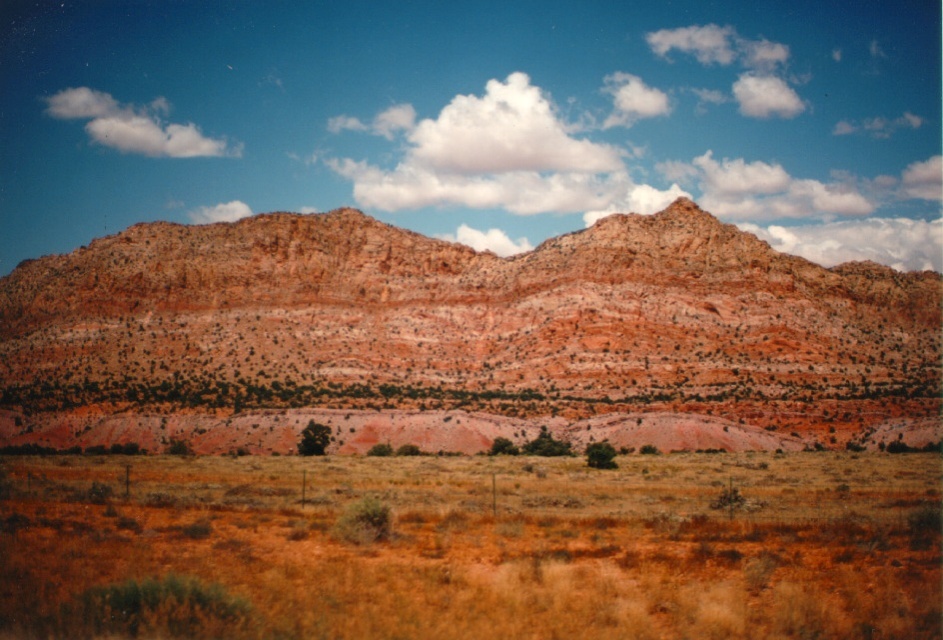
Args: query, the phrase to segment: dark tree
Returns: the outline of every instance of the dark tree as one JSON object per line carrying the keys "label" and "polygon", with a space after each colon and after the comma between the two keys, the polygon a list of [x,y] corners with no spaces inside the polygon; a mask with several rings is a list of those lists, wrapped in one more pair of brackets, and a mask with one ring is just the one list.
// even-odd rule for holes
{"label": "dark tree", "polygon": [[376,457],[388,457],[393,455],[394,451],[391,445],[387,443],[379,443],[372,446],[366,455]]}
{"label": "dark tree", "polygon": [[616,455],[616,451],[610,443],[605,441],[591,444],[586,448],[587,463],[589,467],[600,469],[616,469],[618,466],[614,459]]}
{"label": "dark tree", "polygon": [[514,456],[519,455],[520,451],[518,447],[509,439],[502,437],[497,437],[493,442],[489,455],[495,456],[496,455],[512,455]]}
{"label": "dark tree", "polygon": [[302,432],[302,439],[298,446],[299,453],[303,456],[325,455],[326,449],[330,442],[332,430],[328,426],[316,423],[312,419]]}
{"label": "dark tree", "polygon": [[522,454],[549,457],[574,455],[569,442],[556,440],[549,432],[546,426],[542,426],[541,431],[535,439],[524,444],[522,450]]}

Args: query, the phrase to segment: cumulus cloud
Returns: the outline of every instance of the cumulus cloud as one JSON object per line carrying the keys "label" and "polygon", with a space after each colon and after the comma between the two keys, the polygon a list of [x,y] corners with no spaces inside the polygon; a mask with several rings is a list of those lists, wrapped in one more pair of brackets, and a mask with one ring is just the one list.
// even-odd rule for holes
{"label": "cumulus cloud", "polygon": [[730,26],[721,27],[715,24],[709,24],[702,26],[692,26],[674,29],[664,29],[646,34],[646,41],[654,53],[661,57],[666,58],[671,51],[675,49],[683,53],[693,54],[700,63],[707,65],[716,63],[723,65],[729,65],[736,59],[737,55],[732,46],[731,40],[736,31]]}
{"label": "cumulus cloud", "polygon": [[479,251],[490,251],[501,257],[506,257],[530,251],[534,248],[525,236],[516,241],[512,240],[504,231],[494,228],[482,231],[473,228],[463,223],[457,230],[455,235],[443,235],[442,239],[460,243]]}
{"label": "cumulus cloud", "polygon": [[943,156],[936,155],[926,161],[912,163],[903,171],[901,183],[901,190],[904,197],[936,201],[943,201]]}
{"label": "cumulus cloud", "polygon": [[640,77],[626,73],[618,72],[605,78],[605,92],[613,96],[614,102],[614,112],[604,121],[603,128],[610,128],[614,126],[632,126],[638,119],[655,117],[669,114],[671,110],[667,94],[658,89],[647,86]]}
{"label": "cumulus cloud", "polygon": [[764,72],[770,72],[782,65],[786,64],[790,56],[790,48],[786,45],[763,39],[755,40],[741,37],[731,25],[721,27],[715,24],[709,24],[670,29],[664,29],[646,34],[646,41],[653,52],[660,57],[667,59],[670,52],[674,50],[694,56],[697,61],[705,65],[719,64],[726,66],[738,60],[743,67]]}
{"label": "cumulus cloud", "polygon": [[373,124],[373,128],[376,133],[390,140],[393,139],[396,133],[403,131],[407,132],[412,130],[415,125],[416,113],[414,107],[409,104],[399,104],[391,107],[377,115]]}
{"label": "cumulus cloud", "polygon": [[902,116],[895,118],[877,117],[867,118],[861,121],[849,120],[843,120],[838,122],[833,130],[833,135],[848,135],[856,133],[866,133],[875,138],[882,139],[889,138],[900,129],[911,129],[916,130],[922,126],[924,119],[910,112],[905,112]]}
{"label": "cumulus cloud", "polygon": [[710,150],[690,163],[674,162],[659,164],[658,169],[667,177],[683,182],[696,182],[701,190],[700,202],[707,210],[727,219],[742,221],[794,218],[846,216],[861,216],[874,212],[874,204],[859,192],[852,181],[848,179],[829,183],[808,179],[798,179],[790,175],[781,165],[759,161],[747,162],[743,158],[715,160]]}
{"label": "cumulus cloud", "polygon": [[779,251],[800,256],[827,267],[850,261],[870,260],[902,271],[925,270],[943,271],[943,220],[939,219],[929,222],[904,218],[880,219],[868,219],[789,227],[774,225],[763,227],[748,223],[739,225],[741,229],[753,233]]}
{"label": "cumulus cloud", "polygon": [[50,116],[60,119],[88,119],[85,130],[94,142],[127,153],[136,153],[153,157],[172,157],[176,158],[199,157],[241,156],[242,150],[241,145],[232,146],[224,139],[206,138],[195,124],[164,123],[160,117],[169,114],[170,106],[166,98],[160,97],[145,106],[121,105],[109,94],[84,87],[66,89],[46,99],[47,112]]}
{"label": "cumulus cloud", "polygon": [[565,172],[544,174],[536,171],[515,171],[499,173],[466,174],[437,171],[406,161],[390,172],[360,161],[344,160],[328,160],[328,164],[336,173],[354,182],[354,197],[361,206],[388,211],[450,205],[459,205],[479,209],[502,208],[519,215],[530,215],[550,212],[565,213],[606,206],[628,178],[624,173],[600,174]]}
{"label": "cumulus cloud", "polygon": [[369,126],[354,116],[341,115],[330,118],[327,124],[328,131],[335,134],[347,131],[366,132],[392,140],[398,133],[411,131],[415,125],[416,111],[410,104],[399,104],[391,107],[378,114]]}
{"label": "cumulus cloud", "polygon": [[208,224],[220,222],[234,222],[238,220],[252,215],[251,208],[245,203],[239,200],[235,200],[227,203],[222,203],[212,206],[206,206],[200,207],[189,212],[189,217],[194,224]]}
{"label": "cumulus cloud", "polygon": [[521,216],[549,212],[571,212],[602,209],[632,186],[623,162],[624,152],[609,144],[600,144],[573,136],[548,96],[530,82],[528,75],[514,72],[505,81],[489,80],[483,96],[458,95],[444,107],[437,118],[421,120],[406,137],[407,145],[403,158],[392,170],[347,158],[325,161],[337,173],[353,182],[354,198],[361,206],[387,211],[454,205],[476,208],[501,208]]}
{"label": "cumulus cloud", "polygon": [[623,197],[613,202],[605,209],[585,212],[583,216],[583,220],[586,227],[590,227],[599,220],[615,213],[637,213],[647,215],[653,214],[663,210],[673,202],[680,197],[694,198],[690,194],[676,184],[672,184],[667,190],[661,190],[646,184],[632,185]]}
{"label": "cumulus cloud", "polygon": [[437,119],[423,119],[409,136],[411,161],[424,168],[461,174],[471,174],[519,171],[561,171],[594,172],[612,171],[621,168],[620,152],[615,147],[572,137],[549,99],[538,87],[531,85],[528,75],[519,72],[509,75],[505,81],[491,80],[487,83],[484,96],[458,95],[442,110]]}
{"label": "cumulus cloud", "polygon": [[739,110],[743,115],[759,118],[769,118],[775,116],[786,118],[792,118],[803,112],[806,106],[793,89],[783,80],[774,76],[766,76],[747,73],[740,76],[733,86],[733,93],[740,106]]}

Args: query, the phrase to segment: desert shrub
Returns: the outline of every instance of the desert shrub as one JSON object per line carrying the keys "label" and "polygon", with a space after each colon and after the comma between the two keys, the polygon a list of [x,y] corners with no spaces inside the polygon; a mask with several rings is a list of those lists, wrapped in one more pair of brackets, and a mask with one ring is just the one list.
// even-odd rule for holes
{"label": "desert shrub", "polygon": [[510,439],[502,437],[497,437],[493,442],[490,450],[488,454],[492,456],[499,455],[511,455],[515,456],[520,454],[520,450]]}
{"label": "desert shrub", "polygon": [[548,431],[546,426],[542,426],[541,431],[535,439],[524,444],[522,448],[522,453],[526,455],[531,455],[548,457],[567,456],[573,455],[571,444],[567,442],[556,440]]}
{"label": "desert shrub", "polygon": [[614,469],[618,467],[615,461],[616,452],[613,446],[608,442],[591,443],[586,449],[587,463],[589,467],[600,469]]}
{"label": "desert shrub", "polygon": [[656,455],[661,454],[659,450],[655,445],[647,444],[642,446],[639,450],[639,454],[652,455]]}
{"label": "desert shrub", "polygon": [[422,451],[417,445],[413,444],[405,444],[396,449],[396,456],[417,456],[422,455]]}
{"label": "desert shrub", "polygon": [[331,435],[331,427],[317,423],[311,420],[302,432],[301,436],[301,440],[298,445],[298,451],[303,456],[318,456],[325,455],[326,449],[330,443]]}
{"label": "desert shrub", "polygon": [[181,533],[185,536],[192,539],[203,539],[209,537],[212,532],[212,524],[207,520],[199,520],[181,528]]}
{"label": "desert shrub", "polygon": [[174,455],[183,456],[192,455],[193,451],[188,442],[181,440],[171,439],[168,447],[166,453],[170,455]]}
{"label": "desert shrub", "polygon": [[711,502],[710,507],[713,509],[730,509],[743,507],[747,500],[741,495],[738,488],[732,486],[722,490],[719,496]]}
{"label": "desert shrub", "polygon": [[394,451],[391,445],[386,443],[379,443],[372,446],[366,455],[368,456],[383,457],[388,457],[393,455]]}
{"label": "desert shrub", "polygon": [[365,544],[390,539],[392,532],[392,519],[390,507],[377,499],[369,496],[348,506],[335,525],[333,532],[336,538],[356,544]]}
{"label": "desert shrub", "polygon": [[113,495],[113,488],[109,485],[103,483],[93,482],[87,493],[88,500],[94,504],[104,504],[108,502]]}
{"label": "desert shrub", "polygon": [[147,578],[140,582],[132,580],[122,583],[92,588],[82,593],[70,604],[64,607],[62,621],[69,637],[82,637],[86,635],[116,637],[231,637],[246,625],[251,612],[248,603],[227,593],[223,587],[215,584],[206,585],[196,578],[171,574],[162,579]]}

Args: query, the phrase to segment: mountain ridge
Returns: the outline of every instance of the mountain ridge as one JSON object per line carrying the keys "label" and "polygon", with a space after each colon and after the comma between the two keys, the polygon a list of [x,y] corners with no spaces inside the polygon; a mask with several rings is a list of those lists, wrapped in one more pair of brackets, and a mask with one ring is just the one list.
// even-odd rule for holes
{"label": "mountain ridge", "polygon": [[829,269],[776,251],[758,238],[720,221],[688,199],[680,199],[656,215],[614,214],[583,230],[548,239],[532,251],[507,258],[397,228],[348,208],[315,215],[272,213],[228,223],[192,226],[163,223],[141,223],[63,256],[48,256],[20,266],[0,283],[0,404],[26,413],[94,405],[111,411],[167,409],[239,413],[241,409],[303,406],[465,409],[521,416],[560,415],[575,420],[606,412],[707,412],[764,428],[792,428],[856,438],[873,423],[904,417],[939,415],[941,276],[931,272],[902,273],[868,263],[850,263]]}

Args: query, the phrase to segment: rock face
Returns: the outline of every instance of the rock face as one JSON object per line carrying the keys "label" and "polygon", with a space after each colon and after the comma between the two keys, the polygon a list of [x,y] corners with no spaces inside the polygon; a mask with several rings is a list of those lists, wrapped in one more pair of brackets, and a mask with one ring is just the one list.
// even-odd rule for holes
{"label": "rock face", "polygon": [[938,273],[901,273],[867,262],[827,269],[777,251],[681,199],[655,216],[612,215],[589,229],[548,240],[532,252],[507,259],[388,226],[349,208],[315,216],[279,213],[214,225],[140,224],[69,254],[26,261],[0,282],[0,407],[30,417],[47,411],[162,412],[228,416],[247,410],[312,407],[341,409],[470,410],[523,418],[554,415],[569,423],[598,414],[652,412],[708,414],[765,429],[817,438],[828,446],[843,446],[869,425],[899,419],[939,416],[942,282]]}

